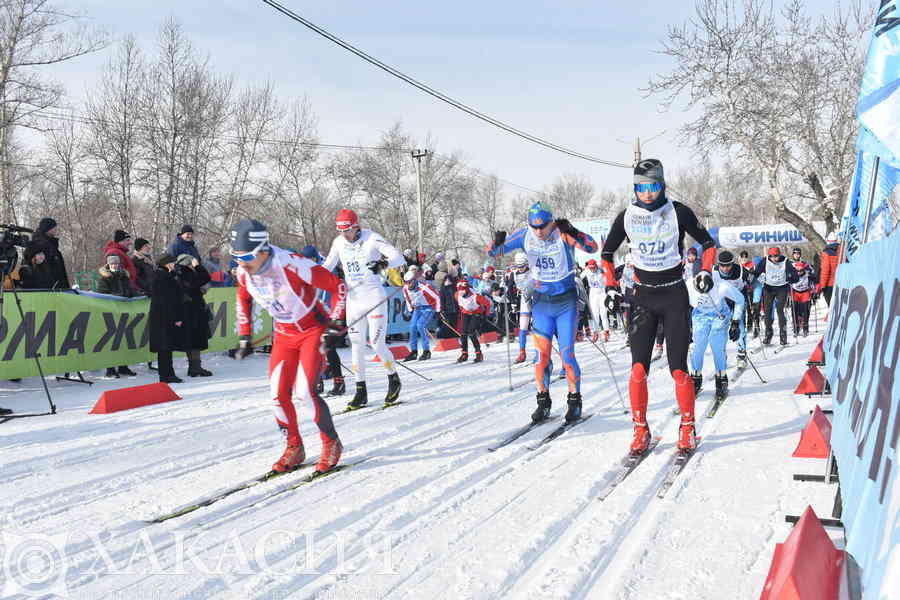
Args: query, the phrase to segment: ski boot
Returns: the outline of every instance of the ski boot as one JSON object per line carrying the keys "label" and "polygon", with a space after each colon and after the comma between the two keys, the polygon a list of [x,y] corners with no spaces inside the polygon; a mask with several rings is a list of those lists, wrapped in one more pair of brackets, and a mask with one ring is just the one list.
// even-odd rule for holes
{"label": "ski boot", "polygon": [[573,423],[581,419],[582,415],[582,398],[580,392],[570,392],[567,397],[567,403],[568,407],[565,416],[565,423]]}
{"label": "ski boot", "polygon": [[120,376],[116,368],[115,367],[111,367],[106,369],[105,377],[112,378],[119,378]]}
{"label": "ski boot", "polygon": [[401,382],[398,373],[393,373],[388,375],[388,390],[384,402],[384,406],[390,406],[396,403],[401,389]]}
{"label": "ski boot", "polygon": [[606,344],[609,340],[610,335],[610,331],[608,330],[604,330],[602,334],[602,341]]}
{"label": "ski boot", "polygon": [[484,359],[481,351],[475,351],[475,356],[473,360],[473,364],[483,362]]}
{"label": "ski boot", "polygon": [[324,473],[334,468],[339,462],[342,452],[343,447],[339,439],[334,439],[326,438],[323,434],[323,443],[319,461],[315,470],[318,473]]}
{"label": "ski boot", "polygon": [[787,330],[780,330],[780,346],[784,346],[788,345],[788,339]]}
{"label": "ski boot", "polygon": [[428,360],[432,357],[430,350],[424,350],[420,357],[418,359],[419,361],[423,361]]}
{"label": "ski boot", "polygon": [[649,428],[646,422],[640,422],[634,421],[634,435],[632,443],[630,447],[630,454],[633,456],[639,456],[647,452],[651,439]]}
{"label": "ski boot", "polygon": [[118,374],[121,376],[137,376],[137,373],[133,371],[127,366],[122,366],[118,367]]}
{"label": "ski boot", "polygon": [[757,339],[759,336],[759,330],[758,326],[755,326],[752,331],[752,335],[753,339]]}
{"label": "ski boot", "polygon": [[517,364],[525,362],[526,358],[526,352],[524,348],[520,349],[518,354],[515,360],[514,361],[515,364]]}
{"label": "ski boot", "polygon": [[327,396],[336,396],[343,395],[346,390],[344,377],[340,376],[334,376],[333,379],[333,387],[327,392]]}
{"label": "ski boot", "polygon": [[677,447],[680,453],[685,454],[691,453],[695,449],[697,444],[696,439],[696,433],[693,421],[682,421],[680,426],[679,437]]}
{"label": "ski boot", "polygon": [[772,338],[774,334],[773,330],[769,329],[766,329],[765,332],[762,343],[763,343],[763,345],[767,346],[771,345]]}
{"label": "ski boot", "polygon": [[537,407],[532,416],[532,421],[535,423],[540,423],[547,420],[549,417],[552,402],[548,391],[537,392]]}
{"label": "ski boot", "polygon": [[367,391],[366,382],[356,382],[356,392],[353,399],[348,403],[346,411],[350,411],[364,408],[367,404]]}
{"label": "ski boot", "polygon": [[402,362],[409,362],[413,361],[418,360],[418,351],[414,350],[404,358],[403,357]]}
{"label": "ski boot", "polygon": [[272,467],[272,472],[281,473],[292,471],[300,467],[305,459],[305,450],[302,441],[297,445],[288,445],[285,449],[281,457]]}
{"label": "ski boot", "polygon": [[746,351],[738,351],[736,359],[736,364],[739,369],[746,369],[748,365],[747,356]]}
{"label": "ski boot", "polygon": [[808,336],[809,332],[808,325],[806,324],[804,324],[802,330],[802,334],[801,332],[802,337],[806,338]]}
{"label": "ski boot", "polygon": [[691,377],[693,380],[695,395],[699,394],[702,389],[702,383],[703,379],[702,374],[703,373],[697,372],[691,374]]}
{"label": "ski boot", "polygon": [[456,363],[463,363],[468,361],[468,353],[464,351],[461,354],[456,361]]}
{"label": "ski boot", "polygon": [[596,344],[598,342],[599,338],[599,330],[596,330],[592,333],[591,338],[591,342]]}
{"label": "ski boot", "polygon": [[715,394],[716,400],[724,400],[728,394],[728,378],[727,373],[723,372],[715,374],[715,379],[716,390]]}

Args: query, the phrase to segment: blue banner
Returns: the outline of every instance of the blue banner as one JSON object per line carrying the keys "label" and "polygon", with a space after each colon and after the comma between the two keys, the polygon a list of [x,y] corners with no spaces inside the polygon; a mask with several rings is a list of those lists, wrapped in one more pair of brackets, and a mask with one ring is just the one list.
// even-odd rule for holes
{"label": "blue banner", "polygon": [[880,154],[896,168],[900,168],[900,118],[900,29],[900,5],[894,0],[882,0],[877,10],[857,105],[857,115],[859,120],[889,152]]}
{"label": "blue banner", "polygon": [[847,550],[862,568],[864,599],[893,598],[899,588],[896,580],[900,558],[900,485],[897,475],[897,448],[900,435],[900,269],[900,233],[899,229],[886,237],[860,246],[853,262],[839,266],[824,347],[829,381],[833,392],[834,415],[831,444],[838,465],[843,503],[842,519],[847,531]]}

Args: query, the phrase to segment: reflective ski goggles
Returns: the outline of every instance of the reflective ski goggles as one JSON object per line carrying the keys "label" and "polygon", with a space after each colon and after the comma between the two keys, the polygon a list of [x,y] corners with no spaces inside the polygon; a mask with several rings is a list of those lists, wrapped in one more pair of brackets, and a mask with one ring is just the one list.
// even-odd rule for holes
{"label": "reflective ski goggles", "polygon": [[661,191],[663,187],[663,183],[656,182],[654,183],[646,183],[634,184],[634,191],[637,193],[645,193],[650,192],[652,193]]}
{"label": "reflective ski goggles", "polygon": [[268,247],[265,243],[259,244],[256,248],[249,252],[237,252],[233,250],[230,251],[231,257],[240,262],[249,262],[253,261],[262,250],[266,250]]}

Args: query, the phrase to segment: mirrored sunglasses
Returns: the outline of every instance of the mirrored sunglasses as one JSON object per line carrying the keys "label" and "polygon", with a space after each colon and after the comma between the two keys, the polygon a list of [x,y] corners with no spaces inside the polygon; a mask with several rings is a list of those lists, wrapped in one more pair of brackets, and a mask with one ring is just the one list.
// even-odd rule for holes
{"label": "mirrored sunglasses", "polygon": [[662,184],[658,182],[648,184],[646,183],[634,184],[634,189],[636,193],[658,192],[662,190]]}

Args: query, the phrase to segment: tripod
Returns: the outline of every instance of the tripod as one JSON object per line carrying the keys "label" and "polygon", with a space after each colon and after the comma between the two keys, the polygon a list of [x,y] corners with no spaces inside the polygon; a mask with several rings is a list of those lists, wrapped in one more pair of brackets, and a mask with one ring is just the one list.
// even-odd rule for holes
{"label": "tripod", "polygon": [[[39,359],[40,353],[36,351],[34,357],[43,386],[50,408],[50,412],[36,414],[32,413],[26,414],[13,414],[2,416],[3,421],[20,418],[35,416],[43,416],[56,414],[57,410],[52,400]],[[2,279],[8,275],[0,270],[0,323],[3,323],[4,290],[2,284]],[[21,299],[13,286],[10,291],[11,291],[15,300],[21,320],[24,324],[25,316],[21,304]]]}

